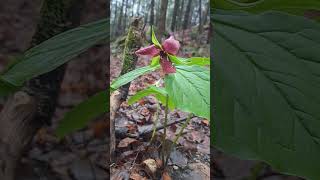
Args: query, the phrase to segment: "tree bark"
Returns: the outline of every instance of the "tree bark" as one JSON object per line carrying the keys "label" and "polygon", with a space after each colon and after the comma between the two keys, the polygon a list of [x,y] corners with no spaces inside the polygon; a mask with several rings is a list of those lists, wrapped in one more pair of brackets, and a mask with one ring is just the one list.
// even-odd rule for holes
{"label": "tree bark", "polygon": [[121,6],[120,13],[119,17],[118,22],[116,33],[115,35],[117,36],[121,34],[122,32],[122,27],[123,29],[122,25],[123,11],[125,0],[122,0],[122,5]]}
{"label": "tree bark", "polygon": [[181,29],[183,21],[182,20],[184,9],[184,4],[185,0],[182,0],[182,2],[179,15],[178,16],[179,22],[178,20],[179,24],[178,22],[178,28]]}
{"label": "tree bark", "polygon": [[151,0],[150,9],[150,20],[149,23],[150,21],[150,26],[153,26],[154,24],[154,0]]}
{"label": "tree bark", "polygon": [[[120,75],[126,74],[134,69],[138,58],[135,54],[135,50],[136,52],[142,45],[142,38],[141,33],[143,29],[143,21],[142,17],[138,17],[140,18],[133,18],[133,20],[129,28],[125,43],[125,45],[123,53],[123,66]],[[128,83],[112,93],[110,97],[110,161],[114,163],[115,157],[116,144],[115,129],[115,120],[116,114],[122,101],[126,100],[130,85],[130,83]]]}
{"label": "tree bark", "polygon": [[161,3],[160,15],[159,19],[158,28],[158,33],[157,33],[159,38],[161,39],[162,35],[163,36],[166,29],[166,18],[167,12],[168,0],[162,0]]}
{"label": "tree bark", "polygon": [[184,20],[183,28],[184,30],[188,28],[190,20],[190,14],[192,2],[192,0],[189,0],[187,6],[185,13]]}
{"label": "tree bark", "polygon": [[176,23],[176,19],[178,12],[179,4],[180,4],[179,0],[175,0],[173,12],[171,26],[171,31],[174,32],[175,31]]}
{"label": "tree bark", "polygon": [[202,0],[199,0],[199,11],[198,9],[199,17],[199,28],[198,29],[199,33],[202,33],[203,28],[202,27]]}
{"label": "tree bark", "polygon": [[[24,87],[13,95],[9,97],[0,115],[0,180],[15,180],[15,171],[23,152],[25,150],[35,134],[40,127],[45,124],[50,124],[52,116],[54,112],[56,103],[60,88],[60,84],[64,76],[65,66],[62,66],[48,73],[36,77],[25,83]],[[44,0],[41,12],[41,19],[37,26],[37,30],[32,39],[31,46],[34,46],[66,30],[70,25],[78,25],[80,18],[79,10],[82,6],[84,1],[68,1],[68,4],[63,0]]]}

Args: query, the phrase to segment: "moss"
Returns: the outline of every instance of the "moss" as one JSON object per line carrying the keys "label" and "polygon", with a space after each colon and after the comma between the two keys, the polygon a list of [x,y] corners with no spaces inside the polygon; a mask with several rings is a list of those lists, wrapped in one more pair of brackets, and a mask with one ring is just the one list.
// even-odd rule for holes
{"label": "moss", "polygon": [[124,49],[123,54],[123,65],[122,69],[121,74],[124,74],[134,70],[137,59],[137,55],[136,57],[135,52],[142,44],[141,31],[141,24],[142,19],[134,19],[130,26],[128,30],[127,37],[126,37]]}

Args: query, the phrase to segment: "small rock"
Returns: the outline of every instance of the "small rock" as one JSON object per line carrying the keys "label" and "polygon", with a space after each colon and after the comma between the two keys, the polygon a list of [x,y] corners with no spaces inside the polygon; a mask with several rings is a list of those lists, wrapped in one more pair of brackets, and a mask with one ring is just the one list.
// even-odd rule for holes
{"label": "small rock", "polygon": [[174,165],[173,168],[174,170],[178,170],[180,168],[178,166]]}

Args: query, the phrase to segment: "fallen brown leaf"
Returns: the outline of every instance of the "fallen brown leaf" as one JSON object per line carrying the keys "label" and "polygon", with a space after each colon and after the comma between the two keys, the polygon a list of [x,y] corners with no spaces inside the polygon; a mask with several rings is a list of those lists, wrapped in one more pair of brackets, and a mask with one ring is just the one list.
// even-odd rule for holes
{"label": "fallen brown leaf", "polygon": [[127,137],[127,138],[121,140],[118,145],[118,148],[125,148],[129,146],[131,144],[137,142],[137,140],[132,138]]}
{"label": "fallen brown leaf", "polygon": [[169,174],[169,173],[165,171],[166,172],[163,172],[162,176],[162,180],[172,180],[172,179]]}

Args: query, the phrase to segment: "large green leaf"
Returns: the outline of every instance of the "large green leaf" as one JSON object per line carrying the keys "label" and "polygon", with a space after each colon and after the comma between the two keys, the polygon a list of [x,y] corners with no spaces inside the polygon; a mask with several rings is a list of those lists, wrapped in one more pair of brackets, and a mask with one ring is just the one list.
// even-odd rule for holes
{"label": "large green leaf", "polygon": [[204,67],[198,66],[190,66],[180,65],[176,67],[176,73],[167,75],[165,78],[165,88],[173,102],[176,107],[184,111],[194,113],[195,115],[203,117],[209,119],[210,117],[210,73],[209,69]]}
{"label": "large green leaf", "polygon": [[275,10],[287,12],[293,14],[299,15],[303,15],[307,10],[320,10],[320,1],[318,0],[256,0],[255,2],[247,3],[238,2],[235,0],[212,0],[211,4],[213,9],[214,8],[228,10],[242,10],[255,13],[262,12],[270,10]]}
{"label": "large green leaf", "polygon": [[320,46],[320,25],[314,21],[302,17],[275,12],[269,12],[258,15],[251,15],[233,12],[232,14],[222,13],[213,14],[211,18],[214,26],[213,51],[215,56],[214,73],[214,105],[216,109],[212,143],[227,152],[249,159],[258,159],[268,162],[276,169],[285,173],[299,175],[314,180],[319,179],[320,175],[319,167],[320,157],[320,95],[320,56],[319,52]]}
{"label": "large green leaf", "polygon": [[59,125],[56,131],[57,136],[60,138],[72,132],[83,128],[87,125],[89,121],[109,111],[109,97],[108,93],[103,91],[104,92],[97,93],[97,94],[82,102],[71,110],[72,111],[67,112],[66,114],[59,124]]}
{"label": "large green leaf", "polygon": [[[128,103],[130,105],[131,105],[141,99],[145,97],[146,96],[150,95],[154,95],[157,99],[158,100],[164,105],[166,105],[167,100],[166,99],[168,94],[164,88],[162,88],[154,86],[149,86],[149,87],[136,93],[136,94],[129,98]],[[171,99],[169,97],[168,106],[172,111],[175,108],[173,103]]]}
{"label": "large green leaf", "polygon": [[155,70],[161,66],[159,65],[153,65],[151,66],[147,66],[139,68],[138,68],[123,75],[114,80],[111,84],[111,86],[110,86],[112,91],[117,89],[122,86],[130,82],[140,76],[144,74],[152,71]]}
{"label": "large green leaf", "polygon": [[109,34],[107,30],[109,25],[108,20],[104,19],[96,22],[81,26],[77,28],[67,31],[56,36],[34,47],[27,51],[19,62],[13,66],[2,75],[0,77],[4,80],[16,86],[21,86],[25,81],[37,76],[53,70],[84,51],[89,48],[98,43],[108,38]]}

